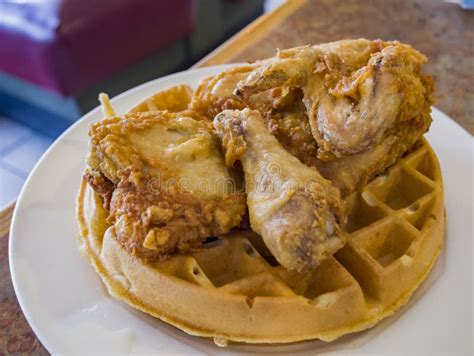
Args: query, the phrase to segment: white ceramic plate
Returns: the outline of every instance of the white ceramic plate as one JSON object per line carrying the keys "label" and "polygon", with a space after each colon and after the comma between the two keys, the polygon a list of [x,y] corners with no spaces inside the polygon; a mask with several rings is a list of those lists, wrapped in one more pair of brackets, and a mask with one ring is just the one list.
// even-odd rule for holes
{"label": "white ceramic plate", "polygon": [[[87,151],[88,125],[101,119],[101,111],[97,108],[86,115],[59,138],[45,154],[32,172],[23,189],[16,206],[11,230],[9,255],[13,284],[22,309],[33,330],[48,350],[53,353],[131,352],[202,353],[270,352],[293,353],[297,352],[346,353],[444,353],[455,354],[472,352],[472,289],[473,275],[472,230],[473,138],[452,120],[438,110],[433,110],[433,123],[427,136],[440,159],[445,183],[447,222],[448,229],[445,248],[428,279],[415,294],[409,304],[392,317],[385,320],[373,329],[344,337],[332,343],[317,341],[275,346],[231,345],[224,349],[217,348],[211,340],[189,336],[181,331],[115,300],[108,295],[98,276],[79,253],[76,238],[78,231],[75,219],[75,201]],[[126,92],[112,100],[117,112],[122,114],[144,98],[173,85],[186,83],[195,88],[200,79],[223,70],[229,66],[217,66],[183,72],[156,80]]]}

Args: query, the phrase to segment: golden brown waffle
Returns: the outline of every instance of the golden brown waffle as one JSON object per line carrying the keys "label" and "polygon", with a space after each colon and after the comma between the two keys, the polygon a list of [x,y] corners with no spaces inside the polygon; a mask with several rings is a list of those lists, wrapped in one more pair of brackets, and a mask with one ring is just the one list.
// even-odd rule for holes
{"label": "golden brown waffle", "polygon": [[287,271],[276,262],[258,236],[248,231],[209,240],[201,250],[185,255],[177,255],[161,263],[146,264],[128,254],[116,240],[113,226],[109,226],[105,220],[107,214],[100,199],[86,183],[82,182],[77,203],[77,216],[80,227],[82,248],[112,295],[136,308],[161,319],[193,335],[213,337],[217,344],[225,345],[228,340],[257,343],[272,343],[291,342],[317,338],[330,341],[344,334],[369,328],[404,305],[430,271],[443,245],[445,219],[442,180],[438,161],[428,142],[423,138],[412,152],[401,159],[383,175],[376,178],[361,191],[350,195],[346,201],[350,213],[348,228],[350,234],[346,246],[312,272],[303,274]]}

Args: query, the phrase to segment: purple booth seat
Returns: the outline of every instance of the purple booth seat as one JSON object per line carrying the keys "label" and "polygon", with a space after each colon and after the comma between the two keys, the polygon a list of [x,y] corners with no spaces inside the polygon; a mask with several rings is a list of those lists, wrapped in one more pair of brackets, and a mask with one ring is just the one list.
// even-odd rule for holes
{"label": "purple booth seat", "polygon": [[121,70],[130,64],[187,35],[192,31],[195,5],[193,0],[174,0],[170,1],[152,0],[104,0],[96,1],[74,0],[5,0],[0,2],[0,70],[64,96],[72,96]]}

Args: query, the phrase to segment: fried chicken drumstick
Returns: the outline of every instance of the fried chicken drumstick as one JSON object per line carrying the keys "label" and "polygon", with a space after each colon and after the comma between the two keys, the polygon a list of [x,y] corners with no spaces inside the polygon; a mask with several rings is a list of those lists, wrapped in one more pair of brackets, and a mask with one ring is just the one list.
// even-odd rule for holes
{"label": "fried chicken drumstick", "polygon": [[286,268],[299,271],[309,270],[315,267],[323,260],[334,253],[345,244],[345,239],[342,227],[346,221],[339,192],[329,181],[325,179],[313,168],[306,166],[285,150],[267,129],[259,112],[245,109],[241,111],[224,111],[216,116],[214,125],[223,142],[227,164],[232,166],[236,159],[241,161],[245,177],[248,207],[252,229],[261,235],[266,245],[278,261]]}

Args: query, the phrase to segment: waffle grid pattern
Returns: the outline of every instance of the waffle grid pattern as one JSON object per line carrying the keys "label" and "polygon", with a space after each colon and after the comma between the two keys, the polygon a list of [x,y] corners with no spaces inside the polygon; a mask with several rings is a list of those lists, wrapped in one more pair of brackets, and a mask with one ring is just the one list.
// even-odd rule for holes
{"label": "waffle grid pattern", "polygon": [[[209,238],[201,249],[186,255],[178,255],[160,263],[144,264],[128,255],[116,240],[114,229],[106,223],[107,212],[102,208],[100,199],[83,181],[79,192],[77,213],[82,239],[82,248],[107,287],[110,294],[145,312],[168,322],[193,335],[213,337],[217,345],[224,346],[228,340],[260,343],[279,342],[291,342],[317,338],[329,341],[347,333],[362,330],[372,326],[407,302],[413,292],[427,276],[443,244],[444,232],[444,204],[442,179],[437,157],[426,140],[422,139],[415,147],[384,174],[374,179],[360,192],[354,193],[345,199],[349,215],[347,244],[333,256],[309,273],[289,272],[277,263],[259,236],[250,231],[240,231],[233,235]],[[185,86],[171,88],[146,100],[131,110],[146,111],[164,108],[179,111],[189,104],[191,89]]]}
{"label": "waffle grid pattern", "polygon": [[[384,174],[371,181],[361,192],[355,192],[345,200],[350,215],[347,230],[350,234],[347,245],[333,257],[329,259],[313,272],[302,274],[287,271],[277,263],[260,238],[253,233],[241,234],[237,237],[221,237],[206,244],[204,249],[189,256],[180,256],[155,266],[159,270],[187,281],[208,288],[216,288],[223,292],[248,296],[247,300],[250,306],[256,297],[287,297],[302,296],[313,301],[326,294],[343,289],[351,289],[362,292],[366,299],[387,303],[395,301],[408,289],[414,273],[408,273],[408,280],[402,276],[411,265],[417,252],[421,253],[425,240],[430,238],[423,231],[429,219],[436,219],[437,215],[432,212],[436,199],[440,199],[442,183],[440,172],[436,168],[435,156],[428,144],[423,139],[414,150],[399,161]],[[163,98],[153,97],[132,110],[139,111],[156,110],[156,103],[164,102]],[[177,97],[171,90],[171,97]],[[159,95],[169,95],[165,91]]]}
{"label": "waffle grid pattern", "polygon": [[412,262],[424,246],[424,240],[431,238],[423,233],[429,219],[436,219],[436,215],[431,213],[435,200],[439,198],[440,176],[435,167],[429,147],[423,143],[418,149],[402,159],[385,174],[374,179],[362,191],[349,196],[346,203],[350,212],[348,244],[332,258],[310,273],[299,273],[287,271],[276,263],[259,237],[250,232],[234,236],[218,238],[206,243],[203,249],[187,256],[179,256],[165,262],[156,264],[156,268],[166,273],[206,288],[215,288],[222,292],[246,296],[250,307],[256,298],[267,297],[293,297],[300,296],[310,299],[312,303],[327,303],[337,297],[337,293],[345,289],[363,293],[367,301],[394,302],[409,288],[414,272],[406,273],[408,269],[424,267]]}

